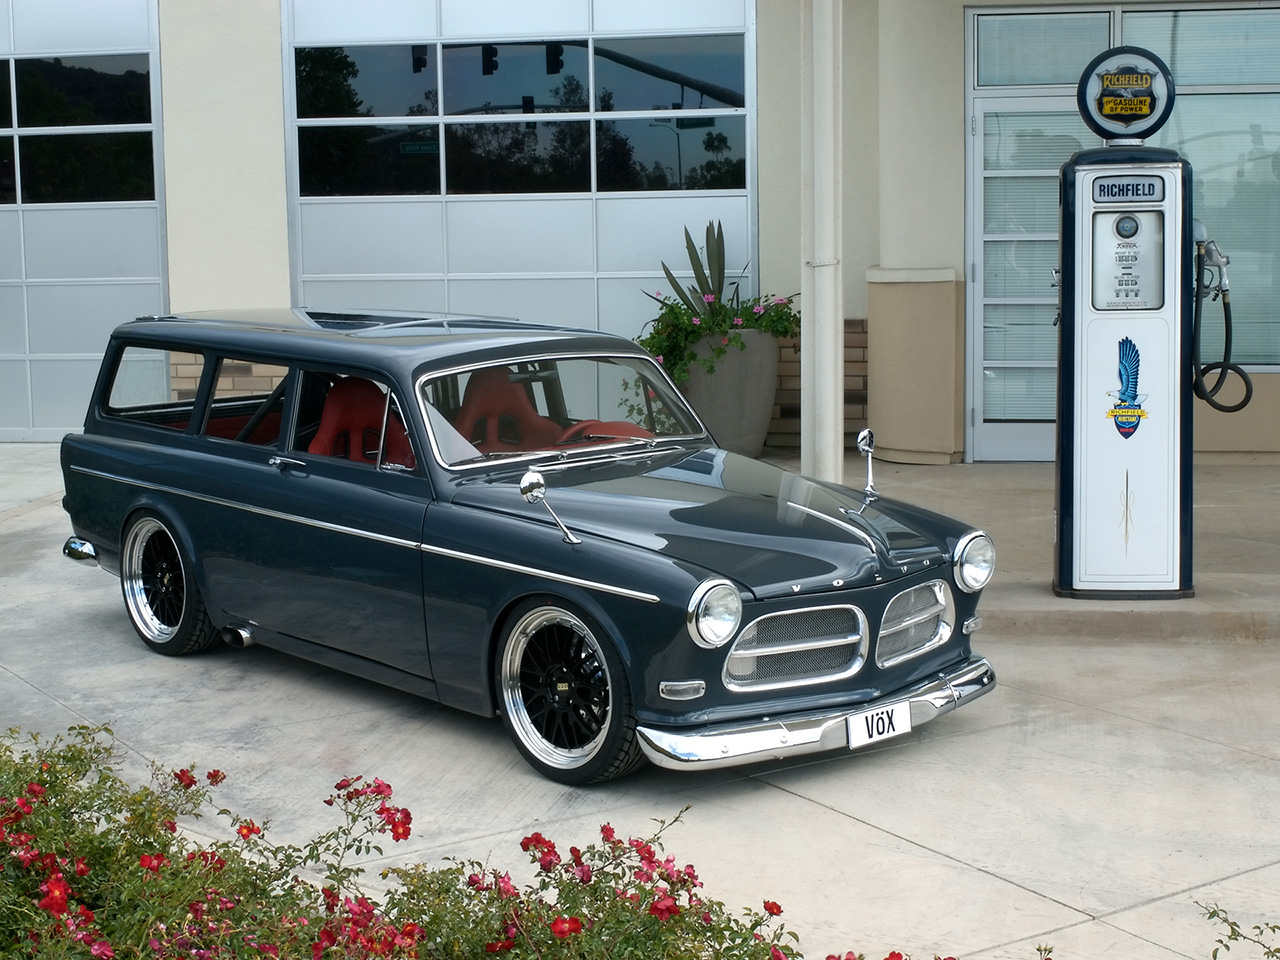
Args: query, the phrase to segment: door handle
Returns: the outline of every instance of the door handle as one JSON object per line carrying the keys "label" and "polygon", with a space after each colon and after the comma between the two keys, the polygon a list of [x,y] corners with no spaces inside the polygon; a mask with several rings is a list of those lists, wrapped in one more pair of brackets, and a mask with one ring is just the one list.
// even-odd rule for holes
{"label": "door handle", "polygon": [[267,461],[269,465],[274,466],[282,470],[296,468],[303,468],[306,466],[305,462],[291,458],[274,455]]}

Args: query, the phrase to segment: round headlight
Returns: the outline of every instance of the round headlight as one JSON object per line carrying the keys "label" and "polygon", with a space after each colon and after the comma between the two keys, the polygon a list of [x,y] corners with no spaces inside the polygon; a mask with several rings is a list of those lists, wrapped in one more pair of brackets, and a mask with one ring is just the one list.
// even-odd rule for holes
{"label": "round headlight", "polygon": [[688,610],[687,624],[691,637],[699,646],[710,649],[721,646],[729,641],[736,633],[741,622],[742,602],[737,588],[727,581],[716,580],[702,582],[691,598]]}
{"label": "round headlight", "polygon": [[962,590],[972,593],[981,590],[990,582],[995,570],[995,552],[993,543],[986,534],[979,532],[972,532],[960,540],[955,550],[954,569],[956,583]]}

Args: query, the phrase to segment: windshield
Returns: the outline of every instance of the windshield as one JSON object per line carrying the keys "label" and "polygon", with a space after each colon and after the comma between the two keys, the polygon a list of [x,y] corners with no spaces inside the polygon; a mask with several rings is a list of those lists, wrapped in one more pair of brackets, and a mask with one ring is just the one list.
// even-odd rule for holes
{"label": "windshield", "polygon": [[436,454],[445,465],[455,466],[489,459],[564,451],[613,443],[651,443],[662,438],[699,436],[703,431],[681,395],[672,389],[653,364],[640,357],[568,357],[509,363],[452,372],[422,380],[419,391]]}

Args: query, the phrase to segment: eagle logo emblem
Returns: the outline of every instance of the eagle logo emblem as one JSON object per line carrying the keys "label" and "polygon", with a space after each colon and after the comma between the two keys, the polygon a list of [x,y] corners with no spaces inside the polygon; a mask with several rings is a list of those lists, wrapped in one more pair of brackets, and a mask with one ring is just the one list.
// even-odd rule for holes
{"label": "eagle logo emblem", "polygon": [[1112,419],[1119,434],[1126,439],[1132,436],[1147,415],[1141,404],[1147,395],[1138,393],[1140,353],[1135,343],[1126,336],[1118,345],[1118,371],[1120,385],[1118,391],[1108,391],[1107,395],[1114,398],[1114,403],[1106,415]]}

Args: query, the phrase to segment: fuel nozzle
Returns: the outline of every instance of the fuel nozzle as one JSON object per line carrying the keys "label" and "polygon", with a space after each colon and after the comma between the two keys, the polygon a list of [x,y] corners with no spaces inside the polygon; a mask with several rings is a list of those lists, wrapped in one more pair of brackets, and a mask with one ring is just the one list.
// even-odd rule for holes
{"label": "fuel nozzle", "polygon": [[1215,268],[1219,271],[1220,279],[1219,287],[1223,294],[1227,294],[1229,286],[1226,268],[1229,263],[1229,257],[1222,252],[1214,240],[1208,240],[1203,245],[1206,267]]}
{"label": "fuel nozzle", "polygon": [[1207,230],[1201,221],[1195,219],[1192,226],[1193,240],[1196,245],[1198,253],[1204,257],[1203,266],[1218,270],[1220,281],[1217,287],[1225,297],[1229,294],[1229,283],[1226,268],[1229,263],[1229,257],[1222,252],[1214,240],[1210,239]]}

